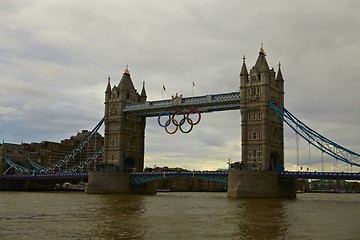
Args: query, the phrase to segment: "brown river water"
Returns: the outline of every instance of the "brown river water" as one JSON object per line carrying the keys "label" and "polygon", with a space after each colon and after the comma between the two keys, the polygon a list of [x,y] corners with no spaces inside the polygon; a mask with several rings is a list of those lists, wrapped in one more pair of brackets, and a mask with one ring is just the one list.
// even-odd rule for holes
{"label": "brown river water", "polygon": [[0,240],[41,239],[175,239],[326,239],[360,239],[360,194],[346,194],[312,193],[299,194],[297,200],[263,199],[235,199],[227,198],[226,193],[181,193],[177,192],[159,193],[155,195],[91,195],[80,192],[0,192]]}

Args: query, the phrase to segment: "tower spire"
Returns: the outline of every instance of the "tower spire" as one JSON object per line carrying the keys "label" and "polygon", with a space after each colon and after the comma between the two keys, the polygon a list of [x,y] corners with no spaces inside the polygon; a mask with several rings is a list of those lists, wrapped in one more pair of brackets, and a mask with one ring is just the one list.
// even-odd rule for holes
{"label": "tower spire", "polygon": [[278,70],[277,74],[276,81],[284,81],[281,70],[281,66],[280,61],[278,65]]}
{"label": "tower spire", "polygon": [[263,48],[263,43],[261,43],[260,51],[260,55],[261,54],[265,55],[264,46]]}
{"label": "tower spire", "polygon": [[108,82],[106,90],[106,93],[111,92],[111,86],[110,82],[111,78],[109,75],[108,80]]}
{"label": "tower spire", "polygon": [[255,64],[255,68],[259,73],[264,72],[265,72],[269,71],[269,67],[266,60],[266,55],[263,47],[263,43],[261,43],[261,45],[258,58]]}
{"label": "tower spire", "polygon": [[145,81],[143,81],[143,85],[140,97],[144,100],[145,103],[147,97],[145,89]]}
{"label": "tower spire", "polygon": [[245,60],[245,58],[246,60],[245,55],[243,55],[243,62],[240,74],[240,76],[248,76],[248,72],[246,67]]}
{"label": "tower spire", "polygon": [[130,76],[130,72],[127,64],[125,70],[124,68],[124,73],[122,74]]}

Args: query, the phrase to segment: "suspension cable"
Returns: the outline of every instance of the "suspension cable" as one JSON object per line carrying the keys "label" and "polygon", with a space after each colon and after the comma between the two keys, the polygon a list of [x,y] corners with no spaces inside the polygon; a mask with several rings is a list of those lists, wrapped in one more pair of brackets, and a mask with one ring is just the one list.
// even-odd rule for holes
{"label": "suspension cable", "polygon": [[[360,167],[360,154],[354,152],[340,145],[321,135],[303,123],[297,118],[287,110],[284,108],[280,109],[273,103],[269,100],[269,105],[271,109],[275,111],[276,114],[286,122],[288,126],[292,128],[295,131],[303,138],[311,144],[320,150],[323,151],[330,156],[348,164],[353,165]],[[298,129],[295,127],[298,126]]]}
{"label": "suspension cable", "polygon": [[[297,132],[297,131],[295,131],[296,135],[296,139],[297,155],[297,171],[300,171],[299,154],[299,136]],[[296,128],[298,131],[298,126],[296,126]]]}

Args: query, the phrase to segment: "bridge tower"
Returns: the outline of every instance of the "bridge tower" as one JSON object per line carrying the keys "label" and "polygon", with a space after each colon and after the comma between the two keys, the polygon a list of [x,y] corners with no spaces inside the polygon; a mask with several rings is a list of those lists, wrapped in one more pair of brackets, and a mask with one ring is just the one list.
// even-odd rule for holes
{"label": "bridge tower", "polygon": [[240,99],[242,146],[242,158],[241,169],[229,172],[228,179],[228,196],[235,197],[287,197],[292,198],[296,196],[295,180],[281,180],[278,173],[284,169],[284,151],[283,128],[283,122],[269,106],[269,100],[282,109],[284,105],[284,80],[279,66],[277,74],[274,70],[269,68],[263,47],[261,46],[259,54],[255,64],[248,73],[244,56],[240,76]]}
{"label": "bridge tower", "polygon": [[256,62],[248,74],[244,57],[240,75],[240,93],[241,99],[240,103],[241,119],[242,141],[242,161],[246,168],[252,170],[276,170],[281,171],[284,166],[283,121],[277,116],[275,112],[268,107],[268,101],[270,100],[280,108],[284,108],[284,82],[280,68],[280,63],[277,75],[274,70],[269,68],[263,46],[261,48]]}
{"label": "bridge tower", "polygon": [[129,70],[126,68],[118,85],[111,88],[110,77],[105,93],[105,134],[104,145],[105,143],[104,159],[105,163],[115,165],[118,171],[123,172],[128,172],[133,170],[142,171],[144,164],[144,141],[146,118],[138,116],[133,113],[127,113],[123,112],[125,104],[144,103],[147,97],[144,84],[140,95],[135,88],[131,79]]}
{"label": "bridge tower", "polygon": [[145,103],[147,98],[144,81],[141,93],[138,93],[133,84],[128,67],[127,66],[118,85],[111,87],[110,78],[109,76],[107,87],[105,93],[105,116],[104,163],[99,165],[96,172],[89,173],[88,185],[86,189],[86,193],[128,193],[134,191],[147,192],[147,189],[131,189],[130,184],[130,171],[142,171],[144,167],[144,140],[145,134],[146,118],[138,116],[135,113],[123,112],[125,105],[128,104]]}

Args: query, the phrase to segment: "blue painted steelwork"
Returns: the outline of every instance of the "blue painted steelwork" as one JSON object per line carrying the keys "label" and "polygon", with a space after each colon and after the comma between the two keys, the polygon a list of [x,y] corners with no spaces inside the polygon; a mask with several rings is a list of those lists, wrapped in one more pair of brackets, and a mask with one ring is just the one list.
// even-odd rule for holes
{"label": "blue painted steelwork", "polygon": [[182,171],[174,172],[170,171],[168,172],[135,172],[130,174],[131,176],[131,184],[134,185],[138,185],[143,184],[147,182],[165,179],[175,177],[189,177],[202,179],[209,180],[226,184],[227,182],[227,177],[228,175],[226,171]]}
{"label": "blue painted steelwork", "polygon": [[332,141],[318,133],[306,125],[298,119],[287,110],[279,108],[269,100],[269,107],[274,110],[278,116],[286,122],[294,131],[311,144],[323,152],[335,158],[348,164],[360,167],[360,154],[356,153]]}
{"label": "blue painted steelwork", "polygon": [[184,110],[188,109],[195,108],[202,112],[206,112],[219,111],[240,109],[240,92],[232,92],[230,93],[218,94],[184,98],[181,96],[166,100],[158,101],[148,101],[144,103],[130,104],[126,105],[123,112],[129,112],[136,113],[140,116],[148,117],[152,117],[157,116],[164,111],[171,113],[174,113],[180,109]]}
{"label": "blue painted steelwork", "polygon": [[32,170],[22,166],[10,160],[7,156],[3,156],[2,160],[8,165],[8,167],[4,172],[3,174],[8,174],[6,173],[12,169],[20,173],[30,174],[36,172],[35,170]]}
{"label": "blue painted steelwork", "polygon": [[[18,164],[12,161],[5,156],[4,155],[3,161],[10,167],[4,172],[5,176],[9,170],[13,169],[19,173],[32,174],[40,174],[51,175],[48,171],[44,171],[41,169],[45,168],[37,164],[34,164],[35,169],[29,169]],[[72,166],[72,167],[59,172],[59,174],[63,174],[74,173],[82,172],[86,167],[95,162],[98,158],[100,156],[104,153],[104,147],[102,146],[99,150],[94,153],[89,157],[83,161],[82,161],[77,164]],[[27,159],[27,162],[31,161],[33,163],[30,159]]]}
{"label": "blue painted steelwork", "polygon": [[19,174],[7,175],[3,175],[2,178],[4,180],[30,180],[39,179],[37,180],[46,179],[87,179],[88,177],[88,173],[86,172],[82,172],[84,173],[63,173],[49,174],[43,173],[35,174],[37,173],[29,174]]}
{"label": "blue painted steelwork", "polygon": [[307,179],[324,179],[345,180],[360,180],[360,173],[356,173],[338,172],[303,172],[297,171],[299,172],[286,171],[284,171],[280,173],[280,177],[283,178]]}
{"label": "blue painted steelwork", "polygon": [[5,175],[11,168],[18,172],[23,173],[40,173],[63,172],[76,172],[81,171],[87,166],[94,162],[104,151],[104,147],[101,148],[91,156],[84,161],[82,161],[68,169],[63,169],[61,168],[69,162],[69,161],[74,159],[83,149],[95,135],[103,123],[104,121],[104,117],[95,127],[88,136],[84,139],[66,155],[61,159],[54,163],[44,167],[38,164],[27,158],[28,159],[24,160],[34,167],[34,169],[29,169],[22,166],[12,161],[8,158],[5,155],[2,160],[8,165],[8,170],[7,168],[4,172]]}
{"label": "blue painted steelwork", "polygon": [[69,173],[73,173],[77,172],[82,171],[88,166],[96,161],[104,152],[104,146],[102,146],[99,150],[94,153],[84,161],[82,161],[68,169],[62,172]]}
{"label": "blue painted steelwork", "polygon": [[[138,185],[143,184],[147,182],[165,179],[175,177],[181,176],[188,177],[210,180],[222,183],[227,184],[228,173],[224,171],[185,171],[183,172],[136,172],[130,173],[131,183],[133,185]],[[304,172],[282,171],[279,176],[282,178],[311,179],[323,179],[346,180],[360,180],[360,173],[334,172]],[[88,179],[88,172],[80,172],[78,173],[65,173],[47,174],[43,174],[29,173],[25,174],[3,175],[1,179],[8,180],[14,180],[37,179]]]}
{"label": "blue painted steelwork", "polygon": [[26,162],[30,164],[32,166],[33,166],[35,171],[38,172],[42,171],[46,171],[46,168],[45,167],[40,165],[28,158],[26,158],[25,161]]}
{"label": "blue painted steelwork", "polygon": [[83,140],[65,156],[61,159],[54,163],[50,165],[45,167],[47,169],[44,171],[39,171],[42,172],[46,172],[59,171],[63,165],[64,165],[75,158],[83,149],[88,142],[93,138],[103,123],[105,119],[104,117],[95,127],[91,132],[92,133]]}

